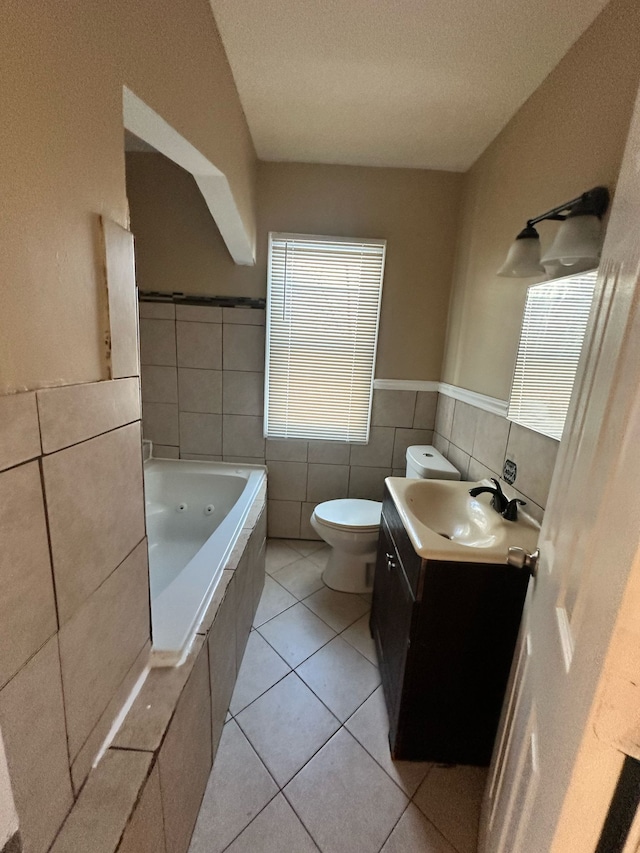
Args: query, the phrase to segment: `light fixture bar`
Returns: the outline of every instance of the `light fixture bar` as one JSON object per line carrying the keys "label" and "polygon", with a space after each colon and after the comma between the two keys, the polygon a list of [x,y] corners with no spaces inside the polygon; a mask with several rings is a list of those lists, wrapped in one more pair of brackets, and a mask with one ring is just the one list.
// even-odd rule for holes
{"label": "light fixture bar", "polygon": [[609,203],[609,192],[606,187],[598,186],[569,201],[557,206],[542,214],[527,221],[527,226],[531,227],[540,222],[546,220],[564,221],[570,215],[594,215],[601,218],[607,210]]}

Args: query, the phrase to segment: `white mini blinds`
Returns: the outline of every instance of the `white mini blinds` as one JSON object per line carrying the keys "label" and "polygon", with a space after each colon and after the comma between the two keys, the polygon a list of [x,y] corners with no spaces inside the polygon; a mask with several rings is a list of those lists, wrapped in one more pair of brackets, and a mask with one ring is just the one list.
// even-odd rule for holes
{"label": "white mini blinds", "polygon": [[364,443],[368,440],[372,392],[385,256],[385,241],[348,239],[316,236],[271,233],[269,243],[265,391],[265,433],[268,437],[318,439]]}
{"label": "white mini blinds", "polygon": [[507,416],[512,421],[556,439],[561,439],[591,307],[597,274],[596,270],[569,276],[550,282],[529,287]]}

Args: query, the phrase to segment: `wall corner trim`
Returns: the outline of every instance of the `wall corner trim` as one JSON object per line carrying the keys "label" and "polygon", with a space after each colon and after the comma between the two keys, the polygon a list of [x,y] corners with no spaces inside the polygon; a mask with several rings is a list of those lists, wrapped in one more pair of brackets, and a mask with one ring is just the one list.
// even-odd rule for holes
{"label": "wall corner trim", "polygon": [[446,383],[440,382],[438,391],[445,395],[472,405],[480,409],[484,410],[502,417],[507,417],[508,401],[486,395]]}

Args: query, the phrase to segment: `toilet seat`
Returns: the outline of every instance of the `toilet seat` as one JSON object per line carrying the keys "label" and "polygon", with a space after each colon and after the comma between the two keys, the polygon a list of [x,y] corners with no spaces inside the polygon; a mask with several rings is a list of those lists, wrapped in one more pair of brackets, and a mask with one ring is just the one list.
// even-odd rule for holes
{"label": "toilet seat", "polygon": [[314,511],[316,519],[321,523],[334,529],[355,532],[372,532],[378,530],[380,524],[382,503],[370,500],[356,499],[336,499],[319,504]]}

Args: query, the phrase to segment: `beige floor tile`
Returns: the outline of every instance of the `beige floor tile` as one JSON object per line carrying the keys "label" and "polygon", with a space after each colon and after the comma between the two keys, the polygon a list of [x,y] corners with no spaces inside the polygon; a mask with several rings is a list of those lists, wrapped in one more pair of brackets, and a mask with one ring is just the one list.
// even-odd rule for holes
{"label": "beige floor tile", "polygon": [[305,605],[337,632],[341,632],[367,612],[368,606],[359,595],[350,593],[338,592],[327,587],[323,587],[322,589],[305,599]]}
{"label": "beige floor tile", "polygon": [[231,720],[225,726],[189,849],[189,853],[221,853],[278,792],[278,788],[235,721]]}
{"label": "beige floor tile", "polygon": [[254,820],[227,849],[226,853],[282,853],[286,851],[293,853],[317,853],[318,849],[282,794],[279,794]]}
{"label": "beige floor tile", "polygon": [[341,636],[363,655],[373,664],[377,666],[378,662],[375,644],[370,632],[369,623],[370,615],[368,609],[365,614],[348,628],[342,632]]}
{"label": "beige floor tile", "polygon": [[271,539],[267,541],[266,554],[266,570],[268,574],[273,574],[280,569],[290,563],[300,559],[300,554],[282,540]]}
{"label": "beige floor tile", "polygon": [[486,768],[459,765],[451,767],[434,767],[429,773],[415,796],[414,801],[423,813],[455,847],[461,853],[476,853],[479,816],[487,775]]}
{"label": "beige floor tile", "polygon": [[432,765],[425,762],[393,761],[390,752],[388,738],[389,725],[382,687],[380,686],[360,707],[344,725],[351,733],[382,767],[397,784],[411,797],[416,791]]}
{"label": "beige floor tile", "polygon": [[349,733],[342,728],[294,778],[284,789],[285,795],[323,853],[371,853],[379,850],[408,803],[407,798]]}
{"label": "beige floor tile", "polygon": [[422,815],[415,805],[410,804],[383,847],[381,853],[456,853],[455,849],[447,841]]}
{"label": "beige floor tile", "polygon": [[252,631],[249,637],[231,701],[230,710],[234,716],[259,697],[290,672],[290,668],[257,631]]}
{"label": "beige floor tile", "polygon": [[325,568],[331,552],[331,547],[324,545],[323,547],[309,555],[308,559],[310,560],[322,569]]}
{"label": "beige floor tile", "polygon": [[268,575],[265,579],[264,589],[253,621],[254,627],[258,627],[297,603],[297,599],[295,597],[269,576]]}
{"label": "beige floor tile", "polygon": [[326,546],[323,541],[306,540],[300,539],[286,539],[285,542],[302,556],[306,557]]}
{"label": "beige floor tile", "polygon": [[328,642],[335,636],[335,632],[300,602],[293,606],[260,627],[259,632],[267,641],[284,659],[290,666],[296,667]]}
{"label": "beige floor tile", "polygon": [[322,569],[308,558],[300,558],[273,573],[273,578],[299,600],[303,599],[324,587],[321,577]]}
{"label": "beige floor tile", "polygon": [[380,683],[379,670],[351,646],[338,636],[296,669],[297,673],[314,692],[341,721],[345,721],[367,699]]}
{"label": "beige floor tile", "polygon": [[279,786],[284,786],[341,726],[339,722],[295,674],[291,673],[238,715],[235,719]]}

